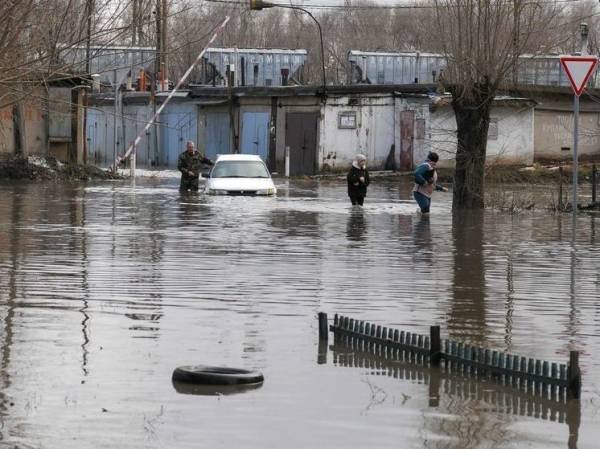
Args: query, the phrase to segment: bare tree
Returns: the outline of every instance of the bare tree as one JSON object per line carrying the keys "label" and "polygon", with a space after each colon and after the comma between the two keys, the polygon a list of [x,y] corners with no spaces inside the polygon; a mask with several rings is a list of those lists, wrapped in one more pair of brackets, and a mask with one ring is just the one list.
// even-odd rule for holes
{"label": "bare tree", "polygon": [[457,144],[454,195],[454,208],[484,208],[484,179],[487,139],[492,103],[497,93],[507,82],[520,54],[526,49],[534,51],[532,37],[553,24],[549,21],[555,19],[554,8],[547,9],[542,2],[525,2],[521,0],[433,0],[435,5],[435,24],[436,34],[439,38],[437,45],[441,48],[448,61],[448,67],[441,80],[452,95],[452,103],[457,125]]}
{"label": "bare tree", "polygon": [[[86,0],[12,0],[8,2],[0,2],[0,87],[0,107],[12,104],[29,95],[35,86],[43,85],[49,81],[71,77],[82,72],[74,66],[73,61],[65,62],[60,55],[71,48],[84,46],[87,38],[88,14]],[[117,3],[95,0],[95,10],[90,12],[94,19],[90,37],[95,45],[110,44],[116,42],[120,43],[130,36],[129,26],[122,26],[123,18],[131,0],[123,0]]]}

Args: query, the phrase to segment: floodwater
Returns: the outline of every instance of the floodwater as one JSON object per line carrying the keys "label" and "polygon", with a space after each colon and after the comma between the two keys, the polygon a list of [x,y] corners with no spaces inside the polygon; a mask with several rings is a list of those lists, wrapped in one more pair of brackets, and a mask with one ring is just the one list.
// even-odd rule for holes
{"label": "floodwater", "polygon": [[[0,184],[0,447],[15,448],[393,448],[597,448],[600,435],[600,299],[599,216],[581,214],[577,221],[576,252],[571,247],[571,217],[539,211],[512,215],[496,212],[451,216],[451,194],[436,194],[430,219],[417,216],[408,184],[374,180],[364,209],[352,210],[341,181],[278,181],[278,198],[180,196],[175,178],[139,181],[133,189],[127,182],[79,185],[43,184]],[[531,357],[565,363],[570,350],[581,350],[583,389],[581,403],[547,404],[541,411],[512,389],[473,379],[442,378],[426,367],[404,365],[395,378],[388,366],[360,362],[346,363],[344,348],[318,345],[317,313],[340,314],[412,332],[427,333],[430,325],[440,324],[443,337]],[[189,390],[174,387],[170,376],[175,366],[205,364],[259,369],[265,375],[264,386],[241,392]],[[521,412],[508,404],[522,402]]]}

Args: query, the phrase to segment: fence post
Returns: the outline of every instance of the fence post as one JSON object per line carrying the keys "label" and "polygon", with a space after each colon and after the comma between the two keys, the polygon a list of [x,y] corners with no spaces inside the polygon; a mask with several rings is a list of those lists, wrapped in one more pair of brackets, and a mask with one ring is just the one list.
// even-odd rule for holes
{"label": "fence post", "polygon": [[563,209],[563,168],[561,165],[559,168],[559,181],[558,202],[558,208],[561,212]]}
{"label": "fence post", "polygon": [[319,339],[327,341],[328,339],[328,325],[327,314],[323,312],[319,312],[318,316],[319,324]]}
{"label": "fence post", "polygon": [[579,399],[581,391],[581,372],[579,366],[579,351],[571,351],[570,356],[569,365],[567,371],[567,380],[568,384],[567,389],[567,393],[568,397],[575,399]]}
{"label": "fence post", "polygon": [[431,342],[430,351],[430,364],[433,366],[439,366],[441,359],[442,354],[441,349],[440,326],[430,326],[430,344]]}
{"label": "fence post", "polygon": [[592,205],[595,205],[597,200],[596,194],[597,182],[597,171],[596,166],[597,165],[593,164],[592,169]]}

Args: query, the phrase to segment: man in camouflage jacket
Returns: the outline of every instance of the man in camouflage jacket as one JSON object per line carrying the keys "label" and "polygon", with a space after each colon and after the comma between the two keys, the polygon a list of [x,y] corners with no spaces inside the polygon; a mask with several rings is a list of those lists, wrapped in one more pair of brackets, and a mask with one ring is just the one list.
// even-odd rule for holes
{"label": "man in camouflage jacket", "polygon": [[186,151],[180,154],[177,166],[178,170],[182,173],[180,185],[180,191],[197,191],[198,189],[200,172],[203,164],[214,165],[211,160],[206,158],[198,152],[195,148],[194,142],[188,141],[186,144]]}

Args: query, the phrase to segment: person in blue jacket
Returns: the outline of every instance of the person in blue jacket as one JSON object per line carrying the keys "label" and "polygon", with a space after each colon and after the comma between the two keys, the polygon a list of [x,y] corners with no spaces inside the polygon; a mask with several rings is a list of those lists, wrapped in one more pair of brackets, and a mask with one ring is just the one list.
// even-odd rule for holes
{"label": "person in blue jacket", "polygon": [[448,192],[447,188],[437,185],[437,178],[436,165],[439,159],[438,153],[430,152],[428,155],[426,160],[417,167],[414,173],[414,178],[415,184],[413,190],[414,197],[420,208],[421,214],[428,214],[430,211],[431,197],[434,190]]}

